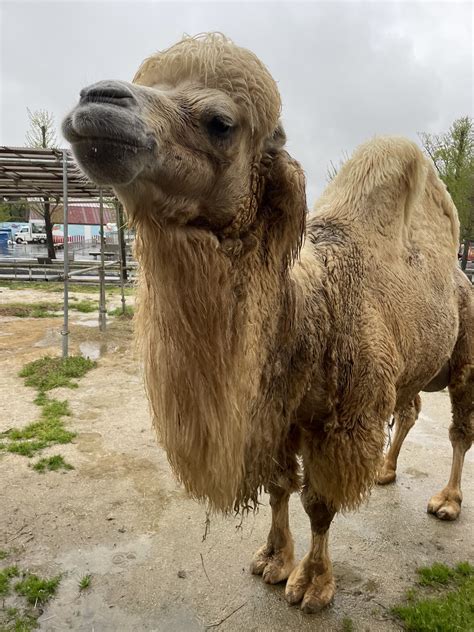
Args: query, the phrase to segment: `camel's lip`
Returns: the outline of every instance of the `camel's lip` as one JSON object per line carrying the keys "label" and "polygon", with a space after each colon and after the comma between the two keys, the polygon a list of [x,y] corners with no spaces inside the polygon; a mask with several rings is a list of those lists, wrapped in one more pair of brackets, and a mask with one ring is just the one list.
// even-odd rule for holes
{"label": "camel's lip", "polygon": [[69,140],[69,141],[73,147],[77,145],[86,144],[93,146],[91,147],[102,145],[111,145],[120,146],[134,150],[152,150],[152,143],[138,143],[134,138],[99,136],[78,136],[73,140]]}
{"label": "camel's lip", "polygon": [[109,144],[120,145],[127,149],[140,150],[151,149],[154,145],[152,134],[147,134],[142,119],[131,109],[94,103],[90,103],[84,106],[79,105],[63,120],[62,131],[65,138],[72,145],[88,143],[92,145],[102,145]]}

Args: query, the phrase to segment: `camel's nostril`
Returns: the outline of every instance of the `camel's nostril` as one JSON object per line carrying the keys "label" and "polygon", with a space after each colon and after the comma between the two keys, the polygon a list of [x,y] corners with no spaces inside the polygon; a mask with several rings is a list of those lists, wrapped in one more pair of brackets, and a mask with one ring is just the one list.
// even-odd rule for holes
{"label": "camel's nostril", "polygon": [[128,86],[124,83],[116,81],[101,81],[81,90],[80,95],[81,103],[93,102],[98,103],[108,103],[123,107],[127,107],[133,104],[135,101],[134,95]]}

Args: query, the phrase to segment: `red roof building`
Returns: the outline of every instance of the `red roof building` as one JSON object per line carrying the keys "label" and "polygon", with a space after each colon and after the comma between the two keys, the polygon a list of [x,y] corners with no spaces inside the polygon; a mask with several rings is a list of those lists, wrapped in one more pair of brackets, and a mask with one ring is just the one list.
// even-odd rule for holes
{"label": "red roof building", "polygon": [[[80,225],[100,225],[99,217],[100,215],[98,204],[83,204],[70,203],[68,207],[68,214],[69,224]],[[116,212],[114,208],[109,206],[104,205],[103,212],[104,224],[112,223],[116,223]],[[63,206],[59,205],[52,213],[52,222],[58,224],[63,224]],[[44,217],[35,209],[30,209],[30,220],[40,220]]]}

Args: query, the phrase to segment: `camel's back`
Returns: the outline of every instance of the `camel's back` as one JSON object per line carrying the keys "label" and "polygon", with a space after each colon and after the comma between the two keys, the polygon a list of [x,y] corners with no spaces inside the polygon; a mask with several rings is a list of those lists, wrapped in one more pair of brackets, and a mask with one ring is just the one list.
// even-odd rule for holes
{"label": "camel's back", "polygon": [[336,329],[359,341],[354,347],[368,349],[368,356],[381,352],[384,362],[391,362],[401,382],[405,379],[423,382],[430,375],[424,375],[428,361],[434,369],[448,358],[456,340],[458,323],[456,287],[453,278],[457,265],[458,233],[459,229],[456,210],[444,186],[435,173],[433,168],[415,144],[402,138],[375,139],[358,149],[326,190],[316,205],[315,214],[308,224],[307,246],[321,263],[328,290],[329,312],[334,315]]}

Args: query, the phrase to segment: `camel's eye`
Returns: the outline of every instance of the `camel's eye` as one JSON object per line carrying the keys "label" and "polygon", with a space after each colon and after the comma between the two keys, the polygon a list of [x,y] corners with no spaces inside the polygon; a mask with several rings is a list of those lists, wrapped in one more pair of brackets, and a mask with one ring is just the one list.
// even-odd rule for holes
{"label": "camel's eye", "polygon": [[216,138],[221,139],[225,138],[229,136],[234,127],[233,122],[221,116],[213,116],[207,121],[206,126],[208,132],[210,136]]}

